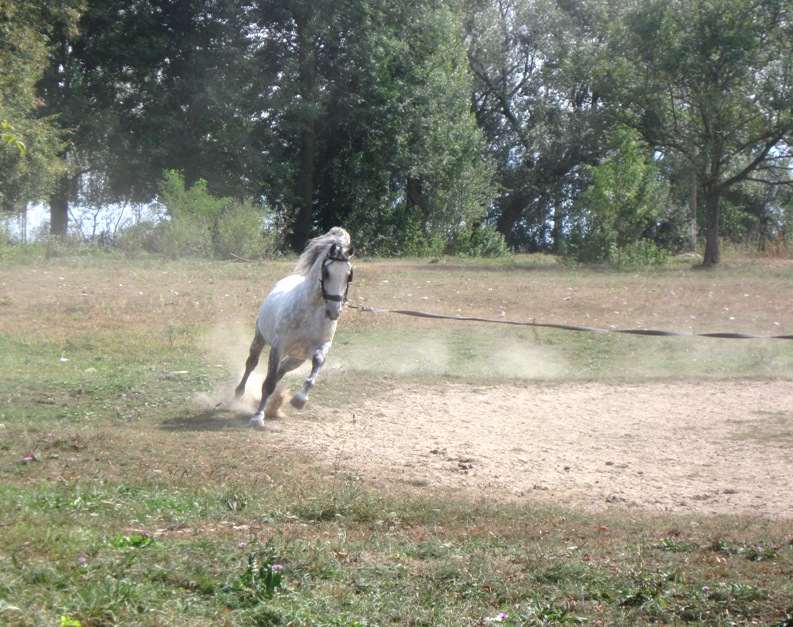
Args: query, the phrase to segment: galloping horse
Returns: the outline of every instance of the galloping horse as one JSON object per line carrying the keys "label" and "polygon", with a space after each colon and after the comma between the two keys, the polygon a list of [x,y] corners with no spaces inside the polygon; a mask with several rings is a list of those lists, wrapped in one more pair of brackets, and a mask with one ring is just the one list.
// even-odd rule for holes
{"label": "galloping horse", "polygon": [[290,401],[293,406],[301,410],[305,405],[318,373],[324,364],[334,336],[339,316],[346,301],[349,285],[353,279],[353,269],[350,260],[354,253],[349,234],[341,227],[334,227],[327,233],[309,241],[292,274],[278,281],[260,307],[254,336],[242,379],[235,391],[236,400],[243,396],[248,377],[256,367],[265,345],[270,345],[267,374],[262,387],[262,397],[257,411],[248,423],[251,428],[264,429],[265,408],[278,383],[286,373],[297,368],[308,359],[312,359],[312,369],[302,388]]}

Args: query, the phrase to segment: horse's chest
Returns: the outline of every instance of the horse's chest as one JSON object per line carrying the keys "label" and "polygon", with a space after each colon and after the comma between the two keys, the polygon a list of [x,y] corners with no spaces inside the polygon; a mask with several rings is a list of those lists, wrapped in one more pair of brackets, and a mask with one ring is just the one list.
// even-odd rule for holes
{"label": "horse's chest", "polygon": [[271,303],[265,302],[260,318],[260,330],[270,346],[278,346],[282,353],[308,359],[322,346],[331,342],[335,333],[336,323],[328,319],[324,314],[324,309],[308,308],[298,299],[274,299]]}

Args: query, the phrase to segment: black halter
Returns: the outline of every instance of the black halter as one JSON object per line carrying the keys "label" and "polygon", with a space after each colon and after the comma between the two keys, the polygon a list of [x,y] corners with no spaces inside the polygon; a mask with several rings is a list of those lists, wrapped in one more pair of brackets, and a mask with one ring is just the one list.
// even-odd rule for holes
{"label": "black halter", "polygon": [[[326,301],[339,302],[346,304],[348,300],[348,295],[349,287],[353,280],[354,270],[350,262],[350,257],[346,256],[343,252],[339,251],[332,255],[329,255],[323,262],[320,283],[323,299]],[[335,295],[327,293],[324,282],[326,277],[327,267],[337,261],[343,261],[350,265],[350,273],[347,282],[346,288],[343,295]]]}

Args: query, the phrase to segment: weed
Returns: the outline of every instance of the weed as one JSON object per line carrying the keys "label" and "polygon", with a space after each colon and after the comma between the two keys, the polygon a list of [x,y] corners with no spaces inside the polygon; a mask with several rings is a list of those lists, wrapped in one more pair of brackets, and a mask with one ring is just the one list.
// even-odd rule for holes
{"label": "weed", "polygon": [[[246,593],[256,598],[272,596],[281,586],[283,566],[278,561],[275,555],[275,549],[273,545],[269,544],[255,551],[248,552],[247,563],[243,572],[240,576],[238,582],[239,587]],[[240,543],[239,548],[245,548],[244,543]]]}

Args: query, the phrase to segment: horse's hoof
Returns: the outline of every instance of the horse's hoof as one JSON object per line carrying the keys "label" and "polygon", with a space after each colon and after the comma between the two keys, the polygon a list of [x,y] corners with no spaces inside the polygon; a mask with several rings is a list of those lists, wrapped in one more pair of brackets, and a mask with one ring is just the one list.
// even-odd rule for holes
{"label": "horse's hoof", "polygon": [[299,392],[292,397],[290,404],[298,410],[302,410],[305,406],[308,400],[307,396]]}
{"label": "horse's hoof", "polygon": [[253,429],[260,430],[264,430],[264,422],[263,418],[264,418],[263,414],[257,413],[249,420],[248,427]]}

